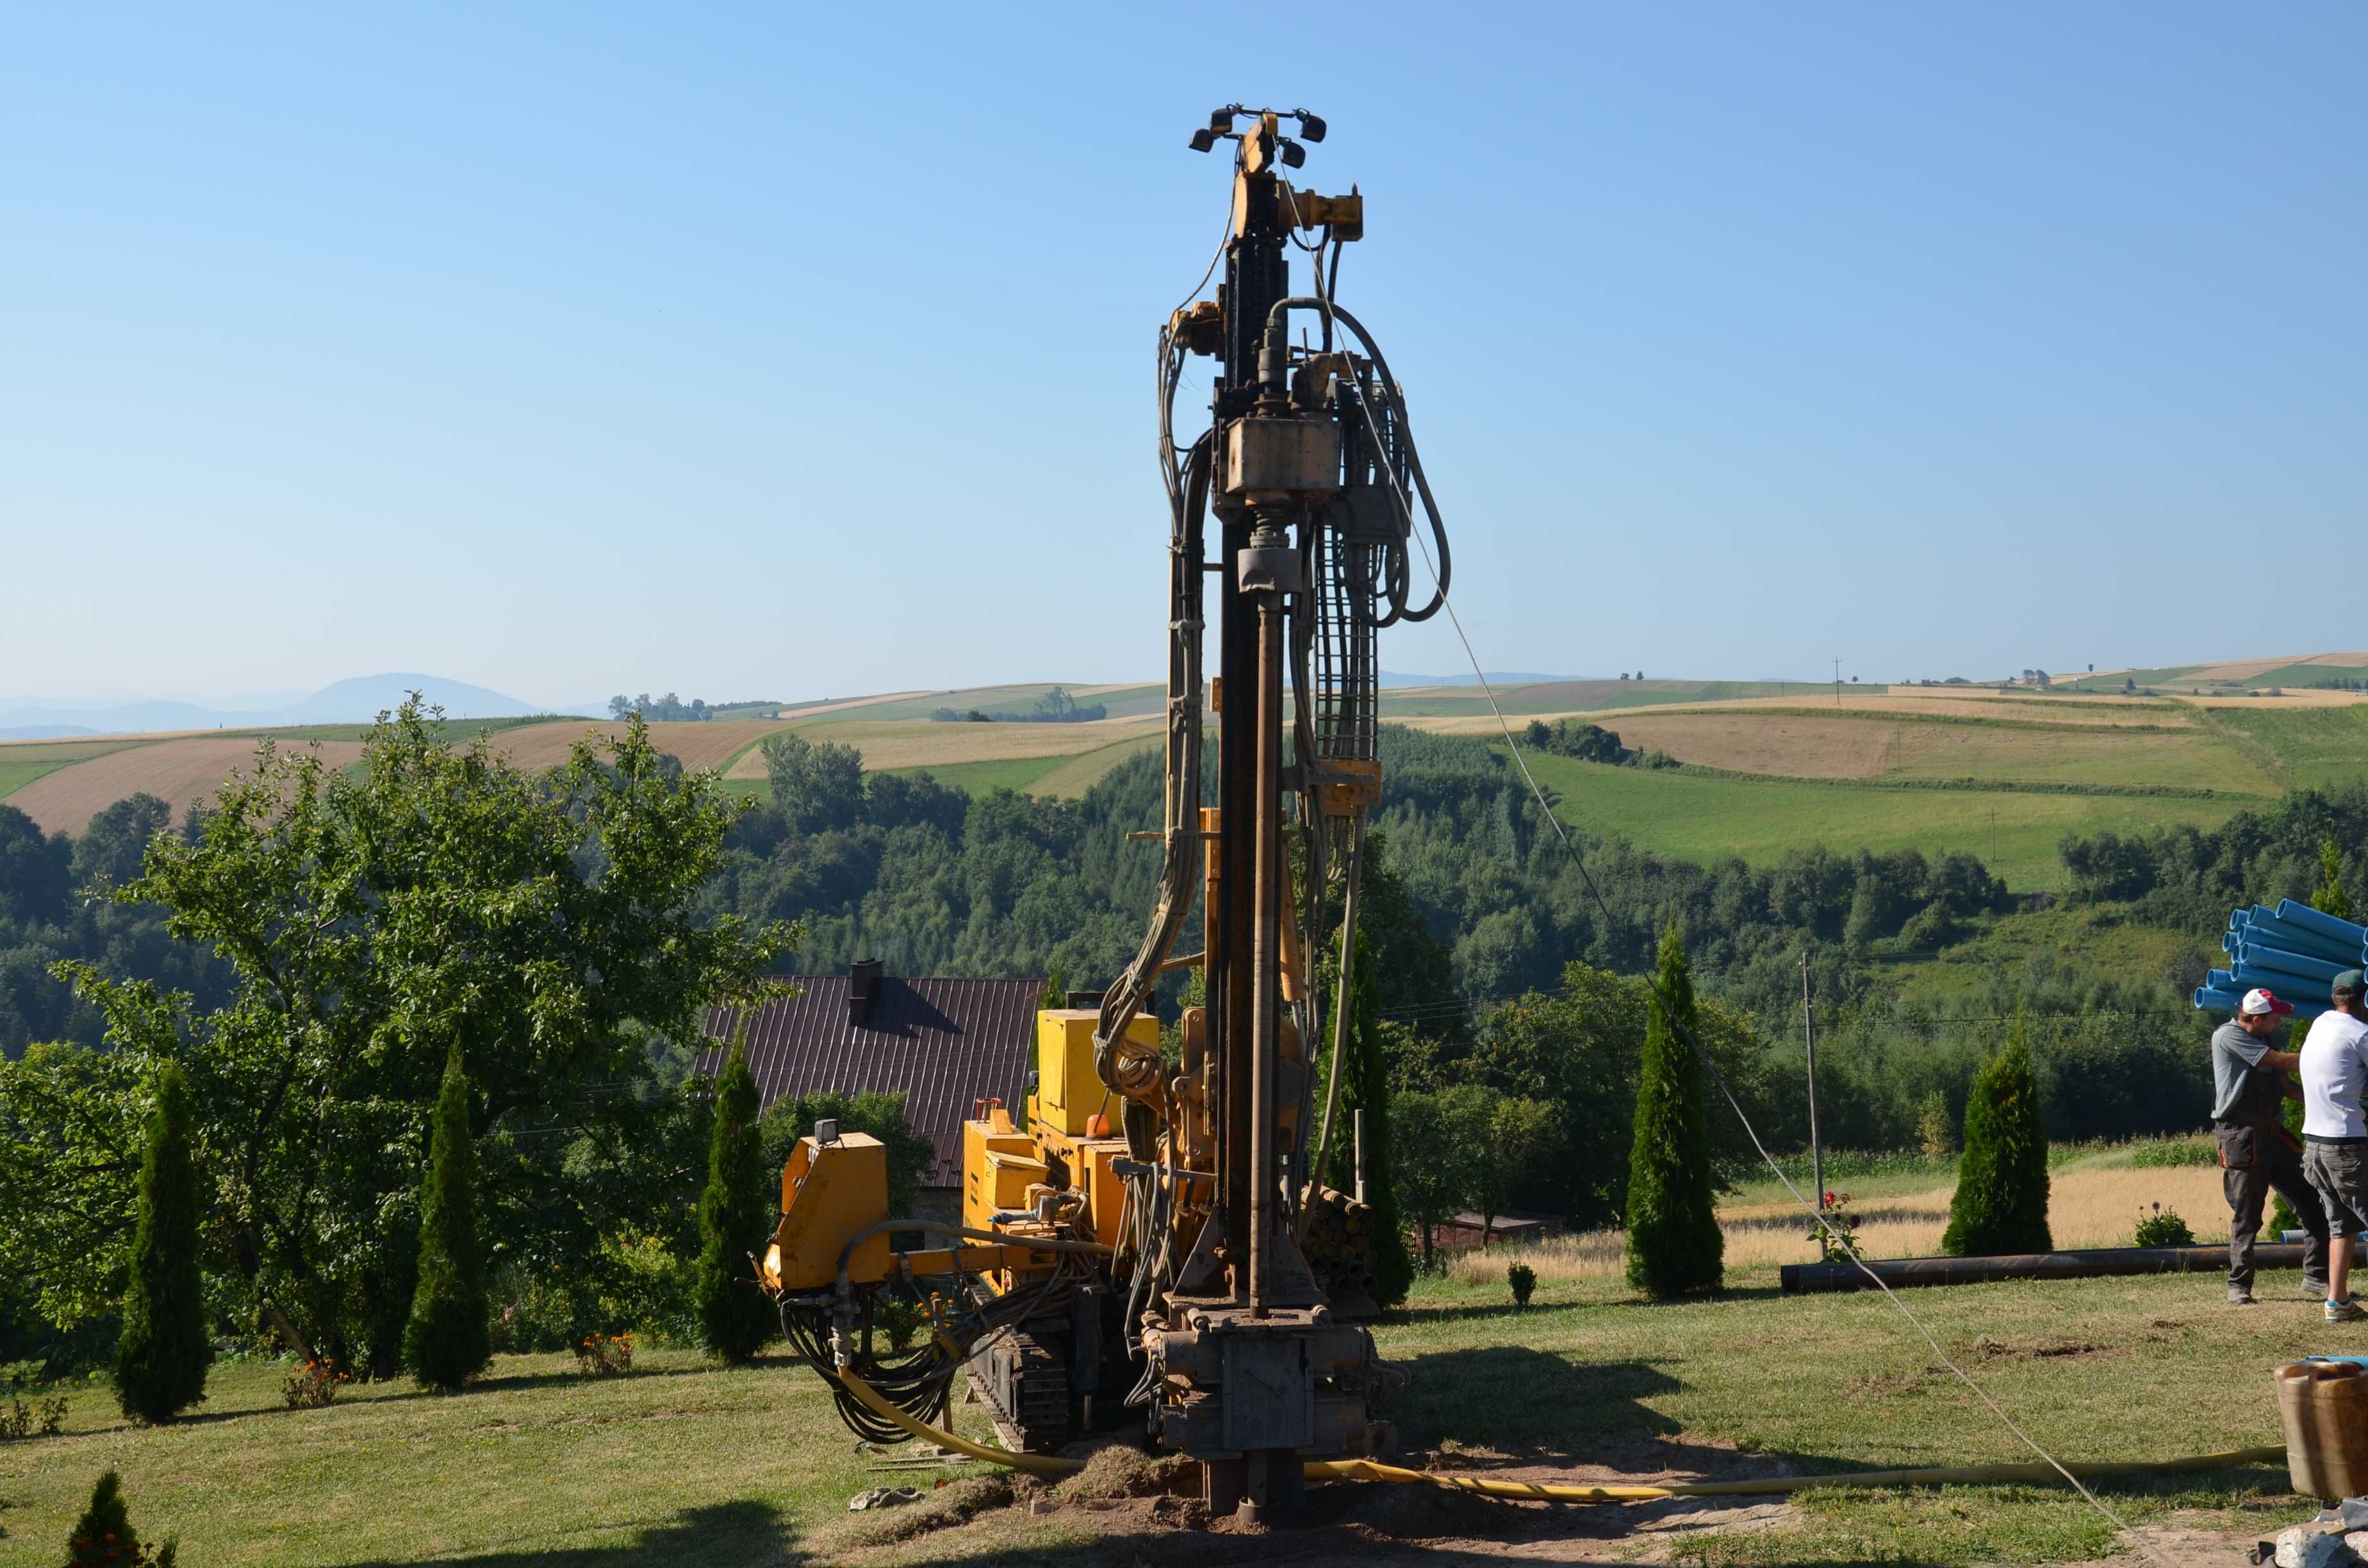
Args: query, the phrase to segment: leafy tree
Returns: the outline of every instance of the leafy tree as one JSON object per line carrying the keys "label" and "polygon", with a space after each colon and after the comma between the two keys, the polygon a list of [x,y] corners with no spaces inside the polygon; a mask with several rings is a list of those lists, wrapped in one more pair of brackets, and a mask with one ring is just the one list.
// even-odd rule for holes
{"label": "leafy tree", "polygon": [[2341,884],[2343,856],[2338,841],[2331,835],[2321,839],[2318,851],[2322,882],[2308,900],[2313,908],[2335,917],[2348,920],[2351,918],[2351,903]]}
{"label": "leafy tree", "polygon": [[[350,1366],[366,1293],[394,1297],[420,1231],[400,1220],[426,1157],[440,1070],[464,1040],[479,1095],[469,1131],[481,1142],[484,1237],[529,1273],[556,1276],[583,1266],[612,1226],[668,1227],[687,1213],[696,1165],[669,1156],[680,1103],[651,1086],[652,1038],[693,1038],[708,1004],[757,994],[790,929],[695,910],[739,812],[710,778],[667,767],[641,725],[543,775],[515,768],[480,738],[458,747],[416,699],[374,728],[353,773],[264,742],[252,771],[226,785],[196,837],[151,839],[142,877],[114,897],[162,906],[172,935],[221,954],[233,980],[222,1005],[201,1012],[188,996],[78,963],[66,971],[106,1019],[109,1050],[0,1075],[0,1273],[40,1280],[43,1309],[65,1325],[110,1310],[122,1294],[145,1079],[166,1058],[188,1074],[195,1144],[211,1174],[203,1228],[212,1255],[292,1346]],[[514,1136],[556,1124],[582,1130],[571,1139]]]}
{"label": "leafy tree", "polygon": [[[886,1148],[890,1213],[894,1216],[909,1216],[917,1210],[919,1184],[940,1157],[930,1141],[913,1131],[906,1115],[904,1091],[823,1092],[781,1096],[767,1107],[758,1121],[762,1165],[768,1184],[776,1182],[799,1137],[810,1133],[816,1119],[836,1119],[843,1132],[859,1131],[878,1139]],[[768,1208],[766,1224],[771,1223],[772,1210]]]}
{"label": "leafy tree", "polygon": [[115,1358],[118,1396],[126,1416],[160,1424],[202,1398],[213,1348],[207,1329],[199,1261],[199,1181],[191,1147],[192,1108],[186,1075],[169,1061],[157,1069],[137,1190],[137,1222],[131,1248],[131,1288],[123,1303],[123,1326]]}
{"label": "leafy tree", "polygon": [[772,802],[794,833],[809,835],[855,826],[865,794],[860,753],[853,747],[828,743],[814,744],[795,732],[768,738],[762,744]]}
{"label": "leafy tree", "polygon": [[703,1346],[730,1365],[749,1362],[776,1326],[771,1305],[755,1281],[749,1257],[766,1230],[770,1205],[766,1188],[761,1134],[758,1125],[759,1092],[746,1062],[745,1030],[734,1038],[725,1067],[716,1082],[715,1114],[707,1182],[698,1208],[701,1244],[696,1277],[695,1296]]}
{"label": "leafy tree", "polygon": [[148,841],[171,829],[172,808],[165,801],[153,794],[141,792],[114,802],[95,813],[80,838],[72,842],[71,880],[74,888],[105,890],[126,885],[140,878]]}
{"label": "leafy tree", "polygon": [[63,835],[49,836],[20,809],[0,803],[0,916],[20,922],[57,920],[63,916],[70,876],[72,845]]}
{"label": "leafy tree", "polygon": [[1554,1108],[1540,1101],[1514,1096],[1500,1096],[1491,1105],[1484,1145],[1488,1156],[1476,1163],[1473,1199],[1484,1220],[1483,1245],[1497,1216],[1510,1206],[1515,1194],[1527,1183],[1532,1173],[1560,1144],[1560,1128]]}
{"label": "leafy tree", "polygon": [[1522,739],[1529,748],[1575,759],[1613,765],[1632,764],[1641,759],[1642,754],[1624,746],[1617,733],[1593,723],[1564,718],[1550,724],[1540,719],[1527,724]]}
{"label": "leafy tree", "polygon": [[1715,1218],[1703,1068],[1689,1040],[1699,1037],[1699,1020],[1683,948],[1674,921],[1665,931],[1641,1057],[1627,1206],[1627,1277],[1632,1287],[1661,1300],[1697,1290],[1716,1289],[1722,1281],[1724,1239]]}
{"label": "leafy tree", "polygon": [[2005,1051],[1985,1065],[1974,1082],[1965,1114],[1963,1154],[1941,1251],[1952,1256],[1988,1256],[2044,1252],[2052,1247],[2047,1211],[2049,1190],[2046,1133],[2022,1022],[2019,1016]]}
{"label": "leafy tree", "polygon": [[1396,1095],[1393,1104],[1395,1125],[1392,1170],[1395,1190],[1406,1214],[1417,1227],[1426,1270],[1435,1262],[1435,1227],[1456,1215],[1463,1207],[1465,1186],[1457,1150],[1453,1112],[1445,1094],[1414,1092]]}
{"label": "leafy tree", "polygon": [[475,1148],[471,1133],[470,1086],[460,1040],[451,1044],[434,1117],[429,1169],[421,1204],[417,1275],[404,1345],[404,1361],[422,1386],[454,1392],[488,1363],[491,1354],[483,1248],[477,1221]]}

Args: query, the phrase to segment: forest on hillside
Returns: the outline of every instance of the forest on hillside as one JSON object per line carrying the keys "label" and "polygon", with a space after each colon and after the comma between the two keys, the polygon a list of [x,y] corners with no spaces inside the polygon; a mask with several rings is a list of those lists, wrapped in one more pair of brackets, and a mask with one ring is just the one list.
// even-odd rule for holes
{"label": "forest on hillside", "polygon": [[[1454,1075],[1534,1089],[1537,1055],[1589,1058],[1587,1072],[1554,1070],[1572,1137],[1604,1157],[1566,1163],[1556,1191],[1528,1195],[1579,1215],[1616,1199],[1626,1069],[1642,1022],[1616,988],[1649,968],[1661,931],[1675,924],[1757,1126],[1787,1147],[1806,1139],[1806,1105],[1797,1062],[1805,958],[1822,1032],[1820,1115],[1829,1144],[1867,1148],[1910,1146],[1955,1123],[1974,1071],[2023,1014],[2058,1138],[2117,1137],[2196,1126],[2203,1114],[2205,1028],[2183,993],[2201,974],[2106,972],[2074,951],[1991,967],[1977,994],[1945,1009],[1903,1002],[1892,976],[2013,911],[2017,896],[1972,856],[1800,851],[1771,866],[1676,861],[1619,839],[1571,830],[1566,848],[1503,753],[1477,740],[1383,728],[1385,790],[1364,909],[1394,1076],[1408,1087]],[[866,773],[853,749],[786,735],[768,744],[768,795],[740,817],[696,903],[700,916],[799,921],[804,934],[789,967],[823,973],[873,954],[901,973],[1052,976],[1087,989],[1106,983],[1133,952],[1155,891],[1158,848],[1128,835],[1156,825],[1162,789],[1158,758],[1135,756],[1075,801],[996,790],[973,796],[921,774]],[[103,811],[82,836],[45,835],[20,813],[0,805],[0,1046],[13,1059],[37,1040],[101,1042],[102,1020],[51,970],[61,959],[189,994],[200,1013],[226,995],[227,968],[204,949],[170,937],[154,906],[111,903],[103,891],[135,880],[150,835],[192,831],[156,799],[136,797]],[[2232,903],[2306,893],[2317,881],[2320,843],[2368,843],[2368,791],[2299,794],[2214,830],[2066,841],[2073,901],[2186,935],[2205,951]],[[1172,976],[1161,1002],[1172,1012],[1183,977]]]}

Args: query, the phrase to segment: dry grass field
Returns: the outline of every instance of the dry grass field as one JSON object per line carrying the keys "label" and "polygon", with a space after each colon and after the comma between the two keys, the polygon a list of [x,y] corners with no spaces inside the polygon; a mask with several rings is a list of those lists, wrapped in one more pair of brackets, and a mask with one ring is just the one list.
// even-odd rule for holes
{"label": "dry grass field", "polygon": [[[778,720],[652,723],[648,728],[656,748],[678,757],[687,769],[699,770],[720,767],[763,738],[785,728]],[[575,743],[588,736],[604,739],[622,736],[625,726],[610,722],[587,723],[578,721],[563,721],[505,731],[494,737],[494,747],[521,767],[541,768],[564,764]]]}
{"label": "dry grass field", "polygon": [[[1991,692],[1980,695],[1865,687],[1845,690],[1841,703],[1797,697],[1744,698],[1710,704],[1695,701],[1514,714],[1507,710],[1517,730],[1531,719],[1577,718],[1616,728],[1646,717],[1711,713],[1737,716],[1863,719],[1927,717],[2118,729],[2132,727],[2189,726],[2194,722],[2187,697],[2177,700],[2072,696],[2046,698]],[[1414,727],[1443,733],[1496,733],[1497,722],[1483,703],[1478,710],[1417,716],[1401,721]],[[2353,693],[2314,694],[2363,700]]]}
{"label": "dry grass field", "polygon": [[[240,738],[187,738],[131,746],[51,771],[8,795],[7,803],[25,812],[46,833],[81,834],[97,812],[129,795],[144,792],[159,796],[178,812],[192,801],[211,798],[232,775],[251,766],[257,742]],[[363,747],[352,742],[316,743],[321,756],[331,767],[342,767],[360,758]]]}
{"label": "dry grass field", "polygon": [[[2228,1221],[2216,1166],[2135,1168],[2105,1161],[2080,1161],[2053,1173],[2048,1216],[2055,1244],[2062,1250],[2129,1244],[2141,1209],[2157,1201],[2180,1212],[2201,1240],[2226,1240]],[[1926,1191],[1885,1196],[1853,1203],[1861,1251],[1869,1258],[1937,1256],[1953,1187],[1945,1185]],[[1816,1260],[1806,1217],[1791,1201],[1721,1204],[1719,1214],[1728,1268],[1754,1268]],[[1600,1231],[1549,1241],[1519,1252],[1543,1279],[1570,1282],[1617,1278],[1624,1272],[1624,1234],[1615,1231]],[[1510,1251],[1462,1253],[1451,1265],[1450,1277],[1469,1283],[1501,1283]],[[1837,1181],[1828,1184],[1847,1191],[1849,1183]]]}

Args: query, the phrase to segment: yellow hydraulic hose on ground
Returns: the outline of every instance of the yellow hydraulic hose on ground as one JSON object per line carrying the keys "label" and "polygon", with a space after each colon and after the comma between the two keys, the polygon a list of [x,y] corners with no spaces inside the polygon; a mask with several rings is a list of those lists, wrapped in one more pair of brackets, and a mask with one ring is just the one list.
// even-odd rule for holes
{"label": "yellow hydraulic hose on ground", "polygon": [[[1648,1502],[1679,1498],[1780,1494],[1821,1486],[1878,1487],[1962,1483],[2060,1483],[2063,1477],[2051,1466],[2039,1463],[2007,1463],[1965,1467],[1896,1470],[1663,1485],[1554,1485],[1419,1471],[1361,1459],[1304,1463],[1304,1478],[1425,1484],[1505,1499],[1577,1503]],[[838,1380],[868,1408],[912,1434],[951,1451],[1037,1474],[1063,1476],[1083,1469],[1083,1461],[1052,1456],[1019,1453],[976,1443],[928,1426],[894,1405],[849,1369],[840,1369]],[[2075,1476],[2179,1473],[2284,1461],[2287,1453],[2283,1445],[2151,1461],[2094,1461],[2066,1465]]]}

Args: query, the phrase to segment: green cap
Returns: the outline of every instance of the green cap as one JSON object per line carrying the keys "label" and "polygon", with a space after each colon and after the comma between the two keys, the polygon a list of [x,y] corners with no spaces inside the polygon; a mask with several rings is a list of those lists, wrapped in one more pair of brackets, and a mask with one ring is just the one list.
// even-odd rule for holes
{"label": "green cap", "polygon": [[2363,976],[2363,971],[2355,968],[2344,971],[2337,974],[2330,983],[2331,994],[2359,994],[2364,990],[2368,990],[2368,976]]}

